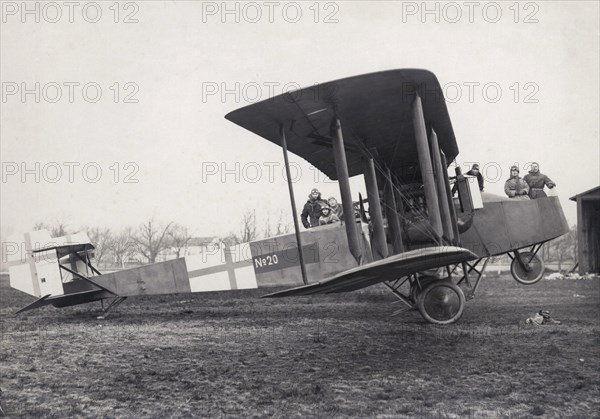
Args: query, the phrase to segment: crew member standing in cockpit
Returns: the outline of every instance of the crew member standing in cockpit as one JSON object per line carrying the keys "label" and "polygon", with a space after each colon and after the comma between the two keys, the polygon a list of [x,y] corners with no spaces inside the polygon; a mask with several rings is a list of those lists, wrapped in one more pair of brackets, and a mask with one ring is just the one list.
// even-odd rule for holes
{"label": "crew member standing in cockpit", "polygon": [[530,189],[529,193],[529,197],[532,199],[542,198],[547,196],[544,190],[544,186],[546,186],[550,189],[554,188],[556,185],[547,175],[540,173],[539,168],[539,164],[534,162],[531,166],[531,169],[527,175],[523,178],[528,185]]}

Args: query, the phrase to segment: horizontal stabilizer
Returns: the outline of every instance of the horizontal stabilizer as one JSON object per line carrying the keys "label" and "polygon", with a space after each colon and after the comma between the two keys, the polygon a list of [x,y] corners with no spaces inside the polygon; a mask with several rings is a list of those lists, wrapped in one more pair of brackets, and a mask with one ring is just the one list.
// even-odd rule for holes
{"label": "horizontal stabilizer", "polygon": [[472,260],[478,258],[475,254],[466,249],[458,247],[429,247],[399,254],[374,262],[363,265],[340,273],[328,279],[304,286],[294,288],[266,295],[264,298],[308,295],[329,293],[348,292],[367,287],[381,282],[395,280],[407,275],[417,272]]}
{"label": "horizontal stabilizer", "polygon": [[51,304],[51,302],[46,300],[50,297],[51,293],[46,295],[41,297],[30,304],[18,310],[15,314],[21,313],[21,312],[30,310],[50,304]]}
{"label": "horizontal stabilizer", "polygon": [[56,307],[66,307],[74,305],[96,301],[101,299],[113,297],[112,293],[102,290],[90,290],[82,292],[73,293],[66,295],[60,295],[52,296],[49,294],[42,297],[30,304],[18,310],[15,314],[49,305],[52,305]]}

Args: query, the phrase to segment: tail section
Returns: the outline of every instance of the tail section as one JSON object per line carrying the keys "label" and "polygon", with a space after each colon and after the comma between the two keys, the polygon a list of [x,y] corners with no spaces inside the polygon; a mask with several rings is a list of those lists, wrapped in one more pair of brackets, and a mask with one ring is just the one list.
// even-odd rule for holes
{"label": "tail section", "polygon": [[10,286],[35,297],[64,295],[65,291],[63,284],[74,279],[73,274],[60,269],[59,262],[69,267],[74,272],[86,272],[86,264],[72,254],[94,248],[86,234],[81,233],[54,238],[44,229],[27,233],[19,237],[14,237],[6,243],[6,255],[9,268]]}
{"label": "tail section", "polygon": [[[207,248],[200,254],[103,274],[93,267],[90,261],[94,247],[86,234],[81,233],[52,239],[48,232],[43,230],[28,233],[13,242],[14,246],[6,252],[9,260],[10,286],[39,299],[25,309],[30,309],[50,304],[59,307],[86,303],[107,298],[123,298],[132,296],[236,290],[262,288],[278,286],[298,286],[303,284],[299,267],[299,257],[295,236],[291,233],[249,243],[227,246],[221,242]],[[315,281],[357,266],[357,262],[348,250],[344,227],[340,223],[303,232],[303,247],[304,261],[309,278]],[[368,231],[362,231],[363,245],[368,248]]]}

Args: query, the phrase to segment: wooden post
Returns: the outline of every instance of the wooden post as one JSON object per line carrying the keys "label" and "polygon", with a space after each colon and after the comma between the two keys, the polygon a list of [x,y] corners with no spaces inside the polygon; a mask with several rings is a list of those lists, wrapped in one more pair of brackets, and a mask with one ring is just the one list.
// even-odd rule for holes
{"label": "wooden post", "polygon": [[443,233],[441,218],[432,165],[430,154],[422,105],[420,96],[417,93],[413,105],[413,124],[420,168],[423,183],[425,191],[425,196],[429,221],[436,236],[436,240],[440,245],[440,239]]}
{"label": "wooden post", "polygon": [[349,175],[340,120],[334,117],[331,124],[330,131],[333,141],[333,151],[341,198],[345,221],[345,225],[350,253],[351,253],[359,264],[362,264],[362,248],[357,229],[351,191],[349,181]]}
{"label": "wooden post", "polygon": [[372,250],[374,261],[388,257],[388,252],[380,200],[375,168],[373,159],[369,158],[364,165],[364,175],[368,201],[369,205],[369,212],[373,229],[373,237]]}
{"label": "wooden post", "polygon": [[283,150],[284,160],[288,185],[293,217],[295,233],[298,249],[298,254],[302,277],[303,282],[306,286],[308,283],[302,248],[302,243],[294,195],[289,165],[287,144],[284,127],[281,124],[280,129],[281,146]]}
{"label": "wooden post", "polygon": [[588,246],[587,237],[587,230],[585,221],[585,216],[583,206],[584,201],[580,195],[576,196],[577,214],[577,229],[578,251],[579,274],[583,275],[589,270],[588,263],[588,256],[586,251]]}

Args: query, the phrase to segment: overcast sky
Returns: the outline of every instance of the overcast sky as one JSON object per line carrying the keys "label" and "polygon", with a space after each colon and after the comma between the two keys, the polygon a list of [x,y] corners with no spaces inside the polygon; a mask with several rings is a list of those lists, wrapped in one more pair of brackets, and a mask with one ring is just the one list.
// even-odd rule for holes
{"label": "overcast sky", "polygon": [[[486,191],[501,194],[510,164],[536,161],[555,182],[569,224],[576,223],[575,205],[568,197],[599,185],[599,8],[597,2],[480,2],[471,8],[463,2],[426,4],[432,13],[425,14],[421,2],[284,2],[228,3],[228,14],[219,2],[132,2],[115,5],[111,2],[75,2],[71,9],[62,3],[28,2],[25,14],[22,2],[3,2],[1,37],[1,143],[2,165],[1,221],[3,234],[29,231],[37,221],[65,221],[72,229],[84,225],[118,228],[137,225],[151,218],[188,225],[199,236],[222,235],[237,230],[243,212],[255,208],[259,221],[290,209],[280,148],[223,119],[225,113],[282,91],[364,73],[400,68],[422,68],[434,71],[446,92],[449,110],[460,151],[458,164],[480,163],[488,180]],[[314,185],[326,195],[340,196],[337,186],[296,157],[296,200],[300,209]],[[353,195],[364,189],[362,177],[352,181]]]}

